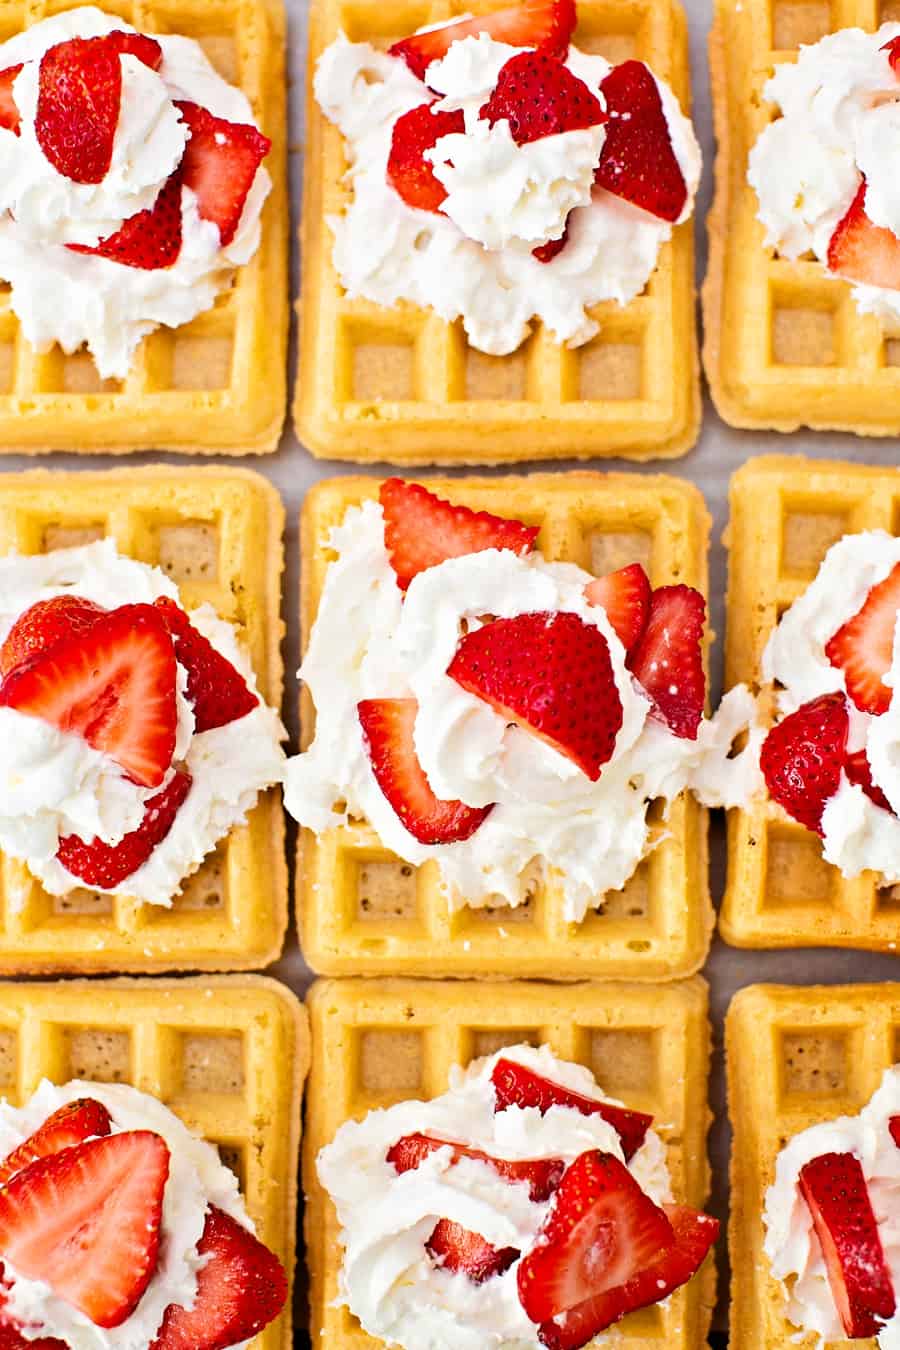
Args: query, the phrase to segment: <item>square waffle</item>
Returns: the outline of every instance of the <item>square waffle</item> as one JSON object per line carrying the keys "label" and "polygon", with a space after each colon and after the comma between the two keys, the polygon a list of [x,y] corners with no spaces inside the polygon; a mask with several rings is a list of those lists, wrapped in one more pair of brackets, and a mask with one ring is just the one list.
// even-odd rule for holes
{"label": "square waffle", "polygon": [[[601,978],[668,979],[696,972],[706,956],[713,920],[707,880],[707,814],[691,796],[673,802],[663,843],[640,865],[624,890],[607,895],[601,911],[590,910],[581,925],[566,922],[554,881],[528,880],[528,899],[517,907],[450,910],[434,863],[415,869],[386,850],[364,820],[317,835],[302,829],[298,873],[299,922],[305,957],[316,971],[330,975],[511,976],[554,979]],[[708,518],[700,492],[690,484],[667,477],[581,472],[514,477],[422,480],[441,497],[541,526],[537,546],[547,559],[573,562],[600,575],[637,560],[645,565],[654,585],[683,581],[706,593]],[[351,506],[378,495],[380,479],[347,477],[319,482],[307,496],[301,521],[303,642],[305,646],[316,614],[329,560],[328,534]],[[315,712],[305,690],[301,707],[304,745],[312,738]]]}
{"label": "square waffle", "polygon": [[[153,467],[103,472],[57,473],[42,471],[0,476],[0,553],[36,554],[110,535],[122,553],[161,567],[178,586],[187,610],[209,601],[223,618],[235,624],[248,648],[263,698],[280,708],[282,684],[280,597],[283,509],[275,489],[256,474],[242,469]],[[263,794],[245,825],[232,831],[186,883],[170,910],[78,887],[61,898],[48,895],[22,863],[0,855],[0,973],[158,971],[177,969],[235,969],[264,967],[280,953],[286,926],[287,891],[283,814],[278,790]]]}
{"label": "square waffle", "polygon": [[[339,213],[350,198],[342,179],[346,165],[341,134],[322,115],[311,90],[317,59],[342,29],[350,39],[383,48],[421,26],[503,7],[508,0],[334,0],[313,0],[310,9],[309,75],[302,255],[301,355],[295,410],[300,437],[316,456],[365,462],[484,464],[553,458],[617,456],[640,459],[684,454],[697,440],[700,414],[694,310],[693,223],[677,226],[645,291],[624,308],[611,301],[590,311],[601,323],[601,333],[579,350],[560,346],[540,324],[515,354],[490,357],[469,347],[461,323],[449,325],[432,312],[404,302],[390,309],[344,294],[332,264],[332,235],[324,217]],[[690,96],[686,25],[678,0],[579,0],[575,44],[615,62],[639,57],[671,85],[687,112]]]}
{"label": "square waffle", "polygon": [[[749,461],[731,480],[730,561],[726,655],[726,687],[742,681],[758,689],[763,650],[778,619],[813,580],[826,550],[844,535],[875,528],[900,533],[900,471],[841,463],[772,456]],[[762,947],[828,946],[894,950],[900,938],[900,887],[879,888],[873,872],[849,880],[822,858],[820,839],[791,818],[778,804],[764,797],[744,809],[729,812],[728,881],[721,914],[721,930],[727,941],[739,946]]]}
{"label": "square waffle", "polygon": [[[705,1138],[710,1118],[707,1102],[709,1034],[706,985],[701,978],[653,989],[631,984],[588,984],[565,987],[513,982],[473,984],[351,980],[318,982],[309,997],[313,1050],[304,1147],[305,1232],[310,1280],[312,1343],[326,1350],[374,1350],[382,1343],[367,1335],[345,1307],[334,1307],[341,1256],[339,1227],[331,1200],[317,1181],[315,1158],[344,1121],[409,1098],[428,1099],[447,1090],[449,1069],[516,1043],[548,1044],[559,1057],[589,1066],[601,1087],[633,1108],[651,1113],[666,1145],[676,1197],[700,1208],[710,1187]],[[706,1341],[715,1293],[715,1269],[711,1259],[690,1285],[674,1294],[667,1306],[655,1306],[630,1315],[609,1339],[629,1350],[694,1350]]]}
{"label": "square waffle", "polygon": [[[301,1095],[310,1057],[306,1013],[287,989],[272,980],[251,976],[180,980],[120,980],[42,984],[0,984],[0,1094],[15,1105],[24,1104],[44,1077],[60,1085],[74,1078],[98,1082],[125,1082],[160,1099],[191,1129],[218,1146],[223,1161],[236,1173],[259,1238],[279,1256],[291,1278],[295,1262],[296,1180]],[[252,1350],[292,1350],[290,1302],[287,1311],[249,1343]]]}
{"label": "square waffle", "polygon": [[868,435],[897,435],[900,425],[900,328],[858,313],[848,283],[828,275],[822,264],[811,256],[792,261],[764,246],[764,228],[756,218],[758,199],[746,179],[748,154],[761,132],[779,113],[761,94],[776,65],[795,59],[800,44],[812,44],[830,32],[855,25],[871,32],[898,13],[888,0],[725,0],[717,0],[709,46],[717,147],[715,199],[709,219],[710,264],[703,290],[705,339],[704,363],[716,408],[730,425],[792,431],[800,427],[847,430]]}
{"label": "square waffle", "polygon": [[[252,262],[236,271],[233,286],[221,293],[214,307],[178,329],[159,328],[141,343],[125,381],[101,380],[86,349],[67,357],[58,346],[40,355],[24,340],[5,285],[0,286],[0,453],[68,450],[83,453],[119,453],[142,449],[168,449],[205,454],[244,454],[275,449],[285,414],[288,318],[285,55],[285,18],[282,0],[99,0],[100,7],[149,34],[177,33],[197,40],[221,75],[246,93],[261,128],[274,142],[267,162],[274,186],[262,212],[262,242]],[[80,0],[5,0],[0,7],[0,42],[53,14],[77,7]]]}

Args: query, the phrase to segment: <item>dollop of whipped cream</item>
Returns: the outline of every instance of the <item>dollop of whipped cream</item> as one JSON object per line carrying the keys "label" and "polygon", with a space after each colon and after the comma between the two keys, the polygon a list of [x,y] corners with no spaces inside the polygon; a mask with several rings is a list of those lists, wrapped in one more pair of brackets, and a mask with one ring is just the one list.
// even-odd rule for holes
{"label": "dollop of whipped cream", "polygon": [[[126,878],[116,892],[168,908],[186,880],[231,828],[244,822],[262,790],[283,780],[285,731],[277,713],[262,701],[250,663],[231,626],[206,603],[189,613],[192,624],[239,672],[260,701],[247,715],[221,727],[195,734],[193,713],[186,696],[187,672],[178,665],[176,761],[182,761],[192,776],[192,786],[168,833],[143,865]],[[77,736],[9,707],[0,707],[0,740],[5,748],[0,769],[0,848],[10,856],[21,858],[50,894],[62,895],[81,884],[56,858],[60,838],[72,834],[114,845],[142,823],[146,802],[163,788],[144,788],[131,781],[116,763]],[[164,595],[180,604],[177,586],[159,569],[118,554],[113,540],[106,539],[80,547],[25,557],[13,554],[0,559],[0,644],[19,617],[36,602],[72,591],[110,610],[130,603],[149,603]]]}
{"label": "dollop of whipped cream", "polygon": [[197,1275],[205,1260],[197,1253],[209,1204],[221,1209],[249,1231],[254,1231],[234,1176],[222,1163],[216,1148],[191,1133],[174,1114],[157,1099],[126,1085],[73,1081],[61,1087],[44,1080],[21,1110],[0,1100],[0,1156],[5,1157],[35,1132],[58,1108],[87,1096],[103,1104],[111,1116],[113,1134],[135,1130],[150,1130],[162,1137],[170,1151],[169,1174],[164,1194],[158,1267],[134,1312],[118,1328],[100,1329],[75,1307],[53,1293],[48,1283],[22,1276],[4,1259],[4,1278],[12,1286],[3,1293],[8,1314],[23,1326],[26,1338],[59,1337],[73,1350],[150,1350],[169,1304],[191,1307],[197,1293]]}
{"label": "dollop of whipped cream", "polygon": [[[527,1184],[509,1184],[481,1161],[463,1158],[453,1165],[450,1149],[433,1152],[415,1169],[400,1175],[386,1157],[388,1150],[406,1134],[423,1133],[461,1143],[506,1160],[562,1158],[568,1166],[584,1151],[599,1149],[625,1162],[617,1132],[598,1116],[584,1116],[571,1107],[553,1106],[542,1116],[536,1108],[510,1107],[496,1114],[491,1072],[500,1057],[515,1060],[570,1090],[600,1100],[607,1100],[588,1069],[557,1059],[549,1048],[519,1045],[472,1064],[466,1070],[452,1069],[450,1091],[428,1102],[407,1101],[344,1124],[317,1158],[318,1175],[338,1210],[344,1256],[340,1277],[340,1296],[370,1335],[408,1350],[427,1350],[451,1345],[460,1350],[509,1350],[538,1345],[537,1327],[527,1316],[516,1293],[518,1262],[481,1286],[439,1267],[428,1256],[425,1246],[438,1220],[444,1217],[484,1236],[493,1246],[530,1250],[552,1203],[531,1201]],[[653,1129],[627,1166],[642,1188],[659,1205],[673,1200],[663,1142]],[[609,1344],[610,1337],[600,1336],[595,1344]]]}
{"label": "dollop of whipped cream", "polygon": [[156,35],[163,54],[161,69],[154,72],[132,55],[122,55],[122,98],[110,169],[100,184],[79,184],[62,175],[45,157],[35,134],[40,61],[47,50],[68,39],[99,37],[114,31],[135,32],[127,23],[90,5],[51,16],[0,45],[0,70],[24,64],[12,87],[21,118],[19,135],[0,126],[0,276],[11,285],[11,305],[31,346],[45,352],[56,342],[69,354],[87,345],[103,378],[126,378],[138,342],[159,325],[178,327],[212,306],[234,268],[249,261],[259,246],[261,209],[272,183],[265,167],[259,167],[233,240],[223,249],[217,225],[200,217],[194,192],[182,187],[182,249],[172,267],[149,270],[125,266],[106,258],[72,252],[65,243],[93,245],[115,233],[127,218],[150,207],[183,155],[188,133],[174,102],[195,102],[217,116],[239,123],[255,122],[248,99],[216,73],[197,42],[180,36]]}
{"label": "dollop of whipped cream", "polygon": [[[900,1115],[900,1065],[886,1071],[881,1085],[859,1115],[819,1123],[794,1136],[778,1155],[774,1184],[767,1190],[763,1219],[766,1231],[763,1249],[770,1260],[772,1275],[786,1284],[787,1317],[799,1329],[817,1334],[824,1342],[845,1342],[845,1335],[829,1284],[825,1263],[809,1209],[800,1192],[798,1183],[800,1171],[809,1162],[830,1152],[852,1153],[861,1163],[894,1291],[900,1296],[900,1150],[889,1132],[890,1117]],[[881,1350],[900,1350],[900,1312],[884,1325],[877,1338]]]}
{"label": "dollop of whipped cream", "polygon": [[[444,58],[426,70],[427,86],[440,95],[434,111],[464,111],[465,131],[442,137],[427,155],[448,195],[440,214],[410,208],[386,180],[393,126],[400,116],[427,101],[427,91],[402,60],[340,35],[320,57],[313,87],[322,110],[344,135],[353,197],[344,215],[328,217],[334,237],[334,263],[346,291],[387,307],[402,299],[432,309],[449,322],[461,317],[471,345],[490,354],[510,354],[525,340],[535,316],[546,323],[559,342],[575,347],[588,341],[599,329],[586,310],[602,301],[615,300],[624,305],[641,292],[655,268],[660,247],[671,237],[671,225],[592,184],[605,134],[602,126],[558,134],[518,147],[504,118],[491,127],[478,116],[505,62],[519,50],[483,34],[454,41]],[[657,80],[672,143],[689,193],[682,219],[691,214],[702,163],[692,127],[667,84]],[[612,67],[602,57],[585,54],[572,46],[565,64],[605,105],[599,86]],[[541,263],[530,254],[534,246],[561,238],[568,218],[567,246],[550,263]]]}
{"label": "dollop of whipped cream", "polygon": [[[316,704],[316,740],[286,768],[286,806],[299,822],[317,833],[365,817],[388,849],[414,865],[435,859],[452,908],[522,901],[521,874],[534,858],[557,871],[567,920],[577,922],[610,891],[622,888],[642,858],[661,840],[647,825],[647,804],[658,797],[671,801],[690,785],[707,805],[736,805],[756,787],[759,734],[754,728],[747,749],[729,759],[734,740],[754,716],[754,701],[745,688],[728,695],[714,719],[702,721],[696,742],[679,738],[649,716],[650,703],[626,669],[624,650],[602,607],[590,605],[583,594],[592,577],[577,566],[495,549],[451,559],[416,575],[404,595],[398,586],[385,544],[382,507],[371,501],[349,510],[328,541],[337,556],[330,566],[301,674]],[[457,647],[463,621],[472,632],[487,614],[498,617],[567,611],[599,629],[608,644],[623,713],[613,757],[594,783],[569,759],[526,730],[511,725],[484,701],[462,689],[446,672]],[[357,702],[370,697],[416,697],[415,749],[434,793],[442,799],[495,807],[469,839],[441,845],[423,845],[409,833],[382,792],[373,773],[357,713]]]}

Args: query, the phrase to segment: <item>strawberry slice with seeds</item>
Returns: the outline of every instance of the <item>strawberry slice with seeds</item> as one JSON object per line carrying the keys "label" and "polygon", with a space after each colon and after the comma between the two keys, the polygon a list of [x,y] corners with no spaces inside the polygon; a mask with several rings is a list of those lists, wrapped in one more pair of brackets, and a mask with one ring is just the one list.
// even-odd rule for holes
{"label": "strawberry slice with seeds", "polygon": [[508,1269],[519,1258],[519,1251],[513,1247],[496,1249],[481,1236],[448,1219],[440,1219],[426,1245],[428,1252],[441,1267],[454,1273],[464,1273],[472,1282],[480,1284]]}
{"label": "strawberry slice with seeds", "polygon": [[58,1339],[52,1338],[25,1339],[20,1333],[16,1326],[0,1322],[0,1350],[68,1350],[66,1344]]}
{"label": "strawberry slice with seeds", "polygon": [[631,60],[614,67],[601,84],[609,119],[603,148],[595,179],[599,186],[664,220],[674,223],[682,215],[687,199],[687,187],[673,147],[658,87],[652,74],[643,62]]}
{"label": "strawberry slice with seeds", "polygon": [[0,651],[0,674],[5,675],[28,658],[50,650],[57,642],[73,636],[86,634],[100,616],[107,612],[102,607],[83,597],[67,594],[36,602],[16,620]]}
{"label": "strawberry slice with seeds", "polygon": [[402,1137],[388,1152],[386,1158],[401,1174],[418,1168],[422,1161],[436,1150],[452,1148],[454,1164],[464,1157],[483,1162],[504,1180],[513,1183],[528,1183],[530,1199],[535,1202],[546,1202],[557,1187],[566,1167],[561,1159],[538,1159],[514,1161],[496,1158],[481,1151],[452,1141],[438,1139],[422,1134],[413,1134]]}
{"label": "strawberry slice with seeds", "polygon": [[874,783],[869,762],[865,750],[860,750],[846,756],[844,764],[844,769],[849,781],[859,786],[875,805],[893,814],[893,808],[883,791]]}
{"label": "strawberry slice with seeds", "polygon": [[852,203],[832,234],[827,251],[827,266],[829,270],[851,281],[892,289],[900,289],[900,240],[890,229],[874,224],[865,212],[866,183],[864,178]]}
{"label": "strawberry slice with seeds", "polygon": [[178,812],[190,790],[192,779],[187,771],[177,770],[165,788],[146,802],[143,819],[137,829],[125,835],[117,845],[110,845],[96,838],[87,842],[75,834],[60,838],[56,858],[65,869],[90,887],[112,890],[118,887],[144,864],[171,830]]}
{"label": "strawberry slice with seeds", "polygon": [[439,212],[448,193],[435,175],[432,164],[424,158],[424,152],[432,148],[442,136],[463,132],[465,125],[462,111],[433,111],[427,102],[402,115],[394,125],[387,167],[387,179],[408,206],[431,212]]}
{"label": "strawberry slice with seeds", "polygon": [[491,96],[481,109],[479,116],[493,125],[500,120],[507,119],[513,139],[519,146],[552,135],[590,127],[606,121],[606,115],[600,102],[584,82],[574,75],[557,59],[545,53],[526,51],[512,56],[501,69]]}
{"label": "strawberry slice with seeds", "polygon": [[127,55],[133,56],[151,69],[158,71],[162,65],[163,55],[161,46],[157,40],[144,34],[116,30],[101,40],[120,56]]}
{"label": "strawberry slice with seeds", "polygon": [[158,270],[173,266],[180,255],[182,243],[182,177],[179,169],[169,178],[160,191],[153,206],[144,210],[125,220],[119,230],[94,246],[72,244],[66,245],[71,251],[82,254],[101,256],[122,265],[142,270]]}
{"label": "strawberry slice with seeds", "polygon": [[861,609],[826,644],[825,651],[832,666],[843,671],[848,695],[859,710],[876,715],[884,713],[890,705],[893,692],[882,680],[891,667],[895,629],[900,608],[900,563],[884,581],[873,587]]}
{"label": "strawberry slice with seeds", "polygon": [[192,1309],[170,1304],[151,1350],[224,1350],[252,1339],[280,1313],[287,1299],[287,1279],[281,1262],[259,1239],[216,1206],[210,1205],[197,1253],[207,1261],[199,1270],[196,1298]]}
{"label": "strawberry slice with seeds", "polygon": [[888,52],[888,59],[896,74],[900,68],[900,37],[888,41],[880,50]]}
{"label": "strawberry slice with seeds", "polygon": [[177,661],[186,669],[188,676],[187,697],[194,710],[196,734],[226,725],[245,716],[260,704],[258,697],[249,690],[244,679],[232,664],[194,627],[186,613],[171,599],[164,597],[154,603],[163,617],[174,642]]}
{"label": "strawberry slice with seeds", "polygon": [[8,1155],[0,1165],[0,1186],[4,1185],[14,1177],[39,1159],[53,1155],[82,1143],[91,1138],[108,1136],[111,1129],[111,1120],[108,1112],[102,1104],[90,1098],[81,1098],[64,1105],[52,1114],[39,1129]]}
{"label": "strawberry slice with seeds", "polygon": [[547,1079],[524,1065],[506,1058],[499,1058],[490,1077],[495,1090],[495,1112],[500,1112],[512,1106],[537,1108],[543,1116],[553,1106],[562,1106],[574,1109],[583,1115],[598,1115],[613,1127],[618,1135],[626,1162],[630,1160],[642,1145],[653,1120],[652,1116],[579,1094]]}
{"label": "strawberry slice with seeds", "polygon": [[68,733],[79,735],[97,750],[106,754],[141,786],[159,787],[170,765],[175,746],[177,712],[175,699],[176,667],[174,647],[161,616],[151,605],[128,605],[101,616],[87,632],[56,643],[49,652],[38,654],[12,671],[0,685],[0,704],[47,722]]}
{"label": "strawberry slice with seeds", "polygon": [[652,594],[646,629],[628,659],[629,668],[653,703],[653,715],[667,725],[677,737],[695,740],[704,708],[706,683],[702,655],[702,644],[707,606],[702,594],[684,584],[657,588]]}
{"label": "strawberry slice with seeds", "polygon": [[585,595],[589,602],[603,608],[627,652],[631,650],[645,631],[649,617],[651,601],[651,586],[644,568],[639,564],[635,563],[591,582],[585,589]]}
{"label": "strawberry slice with seeds", "polygon": [[768,734],[760,753],[760,767],[771,796],[791,816],[812,831],[821,834],[822,813],[827,802],[838,790],[849,730],[849,719],[844,694],[832,693],[812,700],[774,726]]}
{"label": "strawberry slice with seeds", "polygon": [[194,102],[176,102],[190,133],[180,169],[184,185],[197,195],[200,218],[217,224],[223,248],[232,241],[237,230],[247,197],[261,163],[271,148],[271,141],[253,125],[236,123],[215,116]]}
{"label": "strawberry slice with seeds", "polygon": [[97,1326],[107,1329],[121,1325],[133,1313],[156,1269],[159,1248],[163,1196],[169,1169],[169,1150],[159,1134],[136,1130],[94,1139],[32,1163],[0,1189],[0,1252],[19,1275],[48,1283],[53,1293],[80,1311]]}
{"label": "strawberry slice with seeds", "polygon": [[400,588],[406,590],[415,575],[448,559],[490,549],[509,550],[522,557],[532,551],[539,528],[527,526],[519,521],[453,504],[435,495],[419,484],[393,478],[382,483],[379,498],[383,510],[385,544]]}
{"label": "strawberry slice with seeds", "polygon": [[13,84],[23,67],[21,63],[0,72],[0,126],[19,135],[20,131],[21,115],[13,94]]}
{"label": "strawberry slice with seeds", "polygon": [[861,1162],[851,1153],[829,1153],[810,1161],[800,1171],[799,1188],[809,1208],[824,1257],[830,1286],[846,1335],[852,1339],[876,1336],[882,1324],[893,1317],[896,1310],[895,1296]]}
{"label": "strawberry slice with seeds", "polygon": [[415,699],[371,699],[362,701],[356,706],[374,775],[382,792],[407,830],[420,842],[430,844],[449,843],[469,838],[484,821],[493,807],[473,808],[457,800],[440,800],[433,792],[415,751],[414,736],[417,704]]}
{"label": "strawberry slice with seeds", "polygon": [[524,0],[520,4],[488,14],[461,20],[407,38],[392,45],[388,53],[404,60],[417,77],[424,80],[427,68],[432,62],[443,58],[453,42],[485,32],[496,41],[519,47],[533,47],[560,58],[565,57],[576,22],[575,0]]}

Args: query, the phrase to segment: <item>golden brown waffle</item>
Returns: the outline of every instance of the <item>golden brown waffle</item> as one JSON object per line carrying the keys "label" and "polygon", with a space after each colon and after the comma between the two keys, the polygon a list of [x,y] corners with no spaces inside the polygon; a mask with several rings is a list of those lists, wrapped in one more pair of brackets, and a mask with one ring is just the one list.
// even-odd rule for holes
{"label": "golden brown waffle", "polygon": [[[221,616],[235,625],[249,652],[263,698],[278,709],[282,692],[280,581],[283,564],[283,508],[275,490],[257,474],[241,469],[152,467],[104,472],[54,473],[45,471],[0,475],[0,553],[36,554],[110,535],[122,553],[161,567],[177,585],[187,610],[209,601]],[[262,795],[246,824],[232,832],[186,884],[170,910],[79,888],[60,898],[47,895],[21,862],[0,856],[0,970],[5,973],[146,971],[261,968],[279,955],[286,926],[287,893],[283,813],[278,789]],[[13,912],[12,897],[25,898],[20,912]]]}
{"label": "golden brown waffle", "polygon": [[896,435],[900,429],[900,328],[858,313],[848,283],[829,275],[818,259],[783,259],[764,245],[765,230],[756,218],[758,199],[746,179],[748,154],[762,130],[778,115],[776,107],[762,98],[762,89],[777,64],[794,59],[800,44],[814,43],[829,32],[854,25],[870,31],[897,15],[890,5],[847,0],[833,6],[820,0],[717,0],[709,45],[717,147],[715,200],[709,217],[710,261],[704,288],[704,364],[717,410],[731,425],[791,431],[801,427],[848,430],[867,435]]}
{"label": "golden brown waffle", "polygon": [[[10,306],[9,288],[0,283],[0,453],[69,450],[81,453],[120,453],[141,449],[169,449],[202,454],[244,454],[275,449],[285,415],[288,318],[285,54],[284,0],[117,0],[116,4],[100,0],[99,5],[149,34],[177,33],[197,40],[221,75],[246,93],[261,128],[274,142],[267,161],[274,187],[262,213],[262,242],[252,262],[236,271],[233,287],[221,293],[214,308],[178,329],[160,328],[141,343],[126,381],[102,380],[86,350],[67,357],[58,346],[40,356],[26,343]],[[82,0],[4,0],[0,10],[1,41],[53,14],[77,7]]]}
{"label": "golden brown waffle", "polygon": [[[511,982],[496,984],[428,983],[404,980],[319,981],[309,995],[313,1050],[304,1145],[305,1232],[310,1280],[312,1344],[326,1350],[374,1350],[381,1343],[368,1336],[345,1307],[334,1308],[341,1257],[338,1222],[331,1201],[317,1180],[315,1160],[343,1122],[409,1098],[428,1099],[447,1090],[449,1069],[516,1043],[547,1044],[561,1058],[591,1067],[601,1087],[633,1108],[651,1113],[666,1145],[675,1197],[697,1207],[704,1205],[709,1187],[706,1135],[710,1117],[707,1102],[709,1043],[706,984],[697,978],[655,989],[629,984],[586,984],[567,987]],[[629,1350],[695,1350],[706,1341],[715,1293],[715,1270],[711,1258],[690,1285],[676,1293],[666,1307],[654,1306],[631,1315],[602,1344],[628,1345]]]}
{"label": "golden brown waffle", "polygon": [[[565,922],[559,893],[552,882],[528,881],[529,899],[517,908],[461,909],[451,914],[434,864],[413,868],[383,848],[373,830],[363,822],[317,835],[301,830],[298,882],[299,925],[306,959],[317,972],[333,975],[506,976],[559,979],[594,978],[668,979],[696,972],[706,956],[713,919],[707,879],[707,815],[692,796],[674,802],[662,844],[641,864],[624,890],[606,895],[600,911],[590,910],[581,925]],[[637,560],[647,566],[654,585],[684,582],[706,592],[709,519],[701,496],[693,485],[667,477],[581,472],[514,477],[422,480],[442,497],[541,526],[537,545],[547,559],[574,562],[600,575]],[[319,482],[307,496],[301,523],[303,645],[315,618],[330,556],[326,538],[350,506],[378,496],[380,479],[348,477]],[[305,693],[302,714],[305,745],[314,733],[314,708]]]}
{"label": "golden brown waffle", "polygon": [[[286,987],[263,977],[245,976],[164,981],[115,980],[45,984],[0,984],[0,1094],[15,1105],[23,1105],[44,1078],[62,1084],[73,1079],[130,1084],[164,1102],[188,1127],[218,1147],[223,1160],[236,1174],[260,1239],[280,1257],[291,1279],[295,1263],[296,1181],[301,1094],[309,1062],[309,1036],[305,1011]],[[253,1350],[292,1350],[290,1300],[284,1313],[250,1343]]]}
{"label": "golden brown waffle", "polygon": [[[726,652],[726,686],[743,681],[758,689],[763,650],[779,618],[813,580],[826,550],[843,535],[877,527],[896,534],[900,528],[900,471],[844,463],[769,456],[749,461],[731,480],[730,563]],[[747,809],[729,812],[728,882],[721,914],[721,930],[726,940],[741,947],[832,946],[894,950],[900,938],[900,888],[880,889],[872,872],[848,881],[822,857],[820,840],[764,795]]]}
{"label": "golden brown waffle", "polygon": [[[350,197],[342,178],[346,165],[340,132],[322,116],[311,90],[316,61],[341,29],[352,39],[383,48],[422,25],[502,7],[507,1],[419,0],[412,5],[391,0],[312,0],[310,16],[309,76],[302,254],[301,356],[294,414],[302,441],[318,456],[364,462],[484,464],[553,458],[620,456],[637,459],[681,455],[696,442],[700,415],[694,311],[693,223],[677,226],[644,293],[623,309],[613,302],[592,309],[603,330],[577,351],[561,347],[541,325],[514,355],[493,358],[468,347],[461,323],[449,325],[432,312],[404,303],[389,309],[344,295],[331,262],[332,236],[324,217],[341,212]],[[579,0],[575,44],[616,62],[636,56],[672,86],[687,112],[690,90],[685,20],[678,0]]]}

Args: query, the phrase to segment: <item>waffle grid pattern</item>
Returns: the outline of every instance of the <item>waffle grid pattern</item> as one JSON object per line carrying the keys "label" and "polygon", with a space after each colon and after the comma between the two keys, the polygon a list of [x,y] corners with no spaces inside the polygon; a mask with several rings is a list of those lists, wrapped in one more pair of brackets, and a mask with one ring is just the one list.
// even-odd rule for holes
{"label": "waffle grid pattern", "polygon": [[[261,692],[268,702],[280,707],[282,688],[280,597],[283,509],[275,490],[258,475],[241,469],[141,469],[69,474],[41,472],[0,476],[0,553],[34,554],[111,535],[122,553],[161,567],[175,581],[188,611],[206,601],[238,629],[249,650]],[[286,926],[287,894],[283,813],[277,790],[264,795],[243,826],[233,831],[204,862],[169,910],[79,887],[61,898],[48,895],[20,862],[0,854],[0,970],[4,973],[140,971],[261,968],[279,955]]]}
{"label": "waffle grid pattern", "polygon": [[[320,981],[309,996],[313,1049],[304,1150],[305,1230],[311,1281],[311,1340],[323,1350],[375,1350],[376,1345],[346,1308],[334,1308],[340,1259],[339,1230],[332,1204],[317,1181],[314,1159],[344,1121],[412,1097],[427,1099],[447,1090],[449,1068],[523,1041],[549,1045],[559,1057],[588,1065],[604,1089],[631,1107],[655,1114],[655,1126],[666,1143],[675,1196],[699,1207],[705,1202],[710,1178],[706,1152],[709,1037],[706,984],[699,978],[649,991],[644,986],[610,983],[554,987],[512,982],[493,985],[424,984],[411,981]],[[705,1342],[715,1291],[715,1272],[711,1260],[688,1288],[675,1294],[667,1307],[654,1307],[632,1315],[602,1343],[638,1350],[692,1350]]]}
{"label": "waffle grid pattern", "polygon": [[[578,926],[564,921],[558,888],[535,873],[522,877],[527,901],[519,906],[450,911],[434,864],[414,869],[384,849],[373,831],[364,821],[317,836],[301,830],[298,882],[301,939],[306,959],[317,972],[331,975],[510,976],[557,979],[596,978],[664,979],[694,973],[705,958],[713,919],[707,880],[706,812],[690,797],[677,800],[665,825],[666,839],[639,868],[624,890],[612,894]],[[681,581],[706,591],[708,519],[699,492],[688,484],[665,477],[572,473],[496,479],[425,480],[440,496],[541,526],[537,545],[546,558],[574,562],[600,575],[636,560],[645,563],[655,585]],[[351,506],[378,495],[380,479],[350,477],[321,482],[307,496],[301,525],[303,566],[302,625],[304,644],[314,621],[330,557],[328,534]],[[314,709],[305,692],[301,706],[305,744],[313,737]]]}

